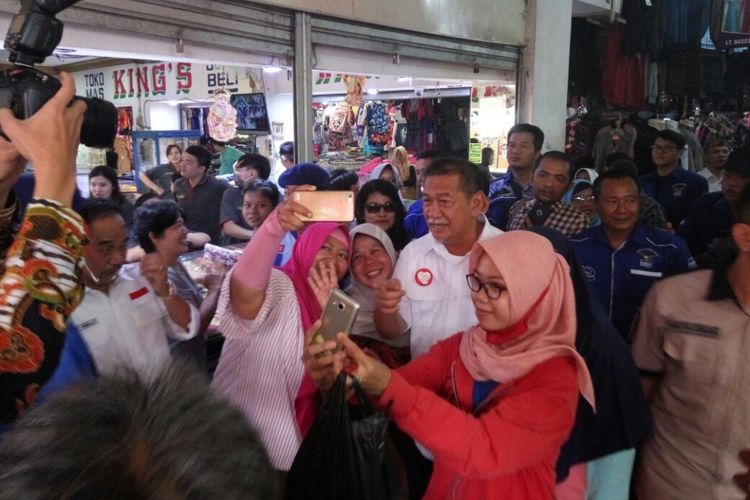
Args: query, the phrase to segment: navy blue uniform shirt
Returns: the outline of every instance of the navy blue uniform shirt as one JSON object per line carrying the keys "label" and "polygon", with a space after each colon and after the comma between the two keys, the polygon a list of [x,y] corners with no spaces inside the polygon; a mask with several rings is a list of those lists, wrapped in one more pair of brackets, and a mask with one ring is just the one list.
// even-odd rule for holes
{"label": "navy blue uniform shirt", "polygon": [[695,268],[695,263],[684,241],[680,238],[666,231],[654,228],[638,223],[627,241],[617,249],[612,248],[604,232],[603,226],[592,227],[571,238],[570,241],[574,246],[585,275],[592,285],[596,295],[615,326],[624,337],[628,339],[633,320],[651,286],[662,278],[685,272]]}
{"label": "navy blue uniform shirt", "polygon": [[693,255],[697,258],[708,251],[710,246],[715,240],[725,238],[731,235],[731,229],[737,220],[722,192],[714,192],[705,194],[696,200],[687,217],[678,230],[678,235],[684,239]]}
{"label": "navy blue uniform shirt", "polygon": [[702,195],[708,192],[707,180],[701,176],[683,169],[679,164],[678,167],[665,177],[659,177],[656,171],[652,172],[641,177],[640,181],[643,192],[655,199],[662,206],[667,220],[676,229],[686,217],[693,203]]}

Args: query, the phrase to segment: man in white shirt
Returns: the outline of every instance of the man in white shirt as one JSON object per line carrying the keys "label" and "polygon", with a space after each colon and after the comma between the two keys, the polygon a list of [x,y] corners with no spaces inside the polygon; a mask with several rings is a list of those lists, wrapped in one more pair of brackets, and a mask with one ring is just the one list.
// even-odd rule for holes
{"label": "man in white shirt", "polygon": [[697,173],[705,178],[708,182],[709,192],[716,192],[721,190],[721,183],[723,175],[723,169],[728,159],[730,151],[728,143],[723,138],[717,138],[708,142],[704,149],[705,155],[705,163],[706,167]]}
{"label": "man in white shirt", "polygon": [[384,338],[396,338],[411,329],[411,354],[415,357],[427,351],[435,343],[476,324],[477,320],[465,277],[468,273],[469,253],[476,242],[498,235],[503,232],[487,223],[484,214],[489,204],[481,172],[474,165],[462,159],[447,157],[436,160],[425,170],[423,188],[424,214],[430,233],[411,242],[401,253],[391,279],[382,284],[376,291],[376,311],[374,317],[377,330]]}
{"label": "man in white shirt", "polygon": [[168,363],[170,352],[167,338],[187,340],[197,335],[200,325],[200,313],[194,306],[179,298],[174,287],[167,279],[167,270],[157,253],[147,254],[139,264],[124,265],[128,239],[128,229],[118,209],[107,202],[98,200],[85,206],[81,213],[88,227],[89,243],[84,247],[85,267],[83,274],[86,286],[84,299],[71,316],[72,323],[79,331],[93,360],[98,375],[111,374],[123,368],[132,369],[147,378],[154,376]]}

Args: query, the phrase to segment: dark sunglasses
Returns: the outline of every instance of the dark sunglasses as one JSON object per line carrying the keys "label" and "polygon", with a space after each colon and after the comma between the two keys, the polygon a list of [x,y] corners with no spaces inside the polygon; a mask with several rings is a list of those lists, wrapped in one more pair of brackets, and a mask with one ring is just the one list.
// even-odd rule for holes
{"label": "dark sunglasses", "polygon": [[393,202],[388,202],[384,204],[372,203],[368,203],[365,207],[367,212],[371,214],[376,214],[383,210],[387,213],[396,213],[396,206]]}

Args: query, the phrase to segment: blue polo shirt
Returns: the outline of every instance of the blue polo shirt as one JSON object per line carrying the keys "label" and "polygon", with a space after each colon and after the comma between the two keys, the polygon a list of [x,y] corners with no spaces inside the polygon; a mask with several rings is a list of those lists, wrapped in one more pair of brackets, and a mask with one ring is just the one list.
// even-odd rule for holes
{"label": "blue polo shirt", "polygon": [[499,197],[509,197],[514,198],[517,200],[525,197],[529,198],[533,196],[532,186],[530,182],[525,188],[516,181],[511,170],[509,169],[504,176],[491,182],[488,197],[492,200]]}
{"label": "blue polo shirt", "polygon": [[404,220],[404,225],[407,233],[412,240],[420,238],[429,232],[429,231],[423,211],[423,201],[421,198],[412,203]]}
{"label": "blue polo shirt", "polygon": [[678,230],[678,235],[684,239],[693,255],[697,258],[708,251],[710,246],[715,240],[725,238],[731,235],[731,228],[736,222],[736,218],[722,192],[712,192],[699,197],[693,205],[687,217]]}
{"label": "blue polo shirt", "polygon": [[665,231],[638,223],[627,241],[617,249],[612,249],[602,226],[592,227],[571,238],[581,265],[586,276],[613,323],[624,338],[629,338],[632,323],[640,306],[651,286],[660,279],[688,271],[696,267],[695,262],[683,240]]}
{"label": "blue polo shirt", "polygon": [[692,204],[702,195],[708,192],[707,180],[701,176],[683,169],[680,164],[666,177],[659,177],[656,171],[646,174],[640,178],[642,191],[656,200],[664,210],[667,221],[676,229],[687,216]]}

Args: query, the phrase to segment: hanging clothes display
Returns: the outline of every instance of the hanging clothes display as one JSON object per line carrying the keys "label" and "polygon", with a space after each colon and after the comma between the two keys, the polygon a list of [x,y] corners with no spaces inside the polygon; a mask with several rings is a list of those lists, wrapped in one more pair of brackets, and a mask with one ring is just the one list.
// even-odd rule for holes
{"label": "hanging clothes display", "polygon": [[640,109],[645,101],[645,91],[644,87],[646,58],[626,55],[622,53],[622,30],[618,28],[610,33],[602,58],[602,95],[608,104],[618,107],[632,109]]}
{"label": "hanging clothes display", "polygon": [[597,132],[592,153],[595,160],[595,167],[600,173],[605,165],[606,156],[615,153],[623,153],[632,159],[634,155],[634,147],[637,136],[637,132],[635,128],[626,123],[621,118],[604,127]]}

